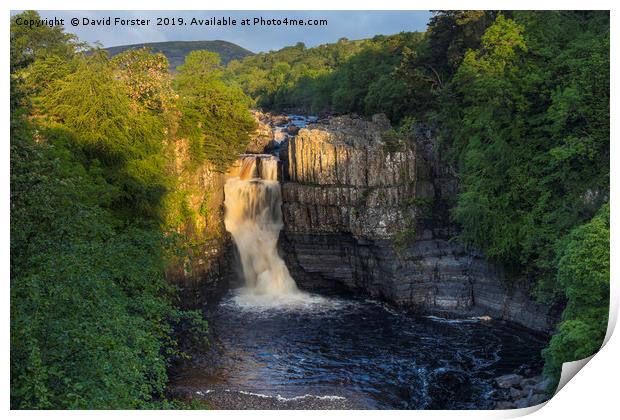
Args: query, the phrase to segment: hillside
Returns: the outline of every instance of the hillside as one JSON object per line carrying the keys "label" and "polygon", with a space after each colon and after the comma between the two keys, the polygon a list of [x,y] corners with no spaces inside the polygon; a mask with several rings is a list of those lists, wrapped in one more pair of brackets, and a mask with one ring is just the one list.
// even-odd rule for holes
{"label": "hillside", "polygon": [[161,52],[168,58],[171,69],[176,69],[176,67],[182,64],[186,55],[192,51],[199,50],[206,50],[217,53],[221,56],[222,64],[226,64],[232,60],[239,59],[255,54],[250,51],[227,41],[216,40],[214,41],[174,41],[136,44],[117,46],[105,49],[113,56],[127,50],[145,47],[149,47],[155,52]]}

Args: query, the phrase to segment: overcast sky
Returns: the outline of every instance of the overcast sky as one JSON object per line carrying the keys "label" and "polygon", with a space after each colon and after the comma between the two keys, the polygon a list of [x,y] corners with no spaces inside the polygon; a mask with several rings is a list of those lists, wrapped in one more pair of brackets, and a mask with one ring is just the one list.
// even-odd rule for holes
{"label": "overcast sky", "polygon": [[[309,47],[331,42],[343,37],[351,39],[367,38],[379,34],[389,35],[405,31],[424,31],[431,13],[426,11],[191,11],[40,11],[42,18],[64,18],[66,31],[74,33],[83,41],[91,43],[100,42],[104,47],[149,42],[203,40],[223,40],[230,41],[254,52],[274,50],[302,41]],[[241,19],[255,17],[283,19],[287,17],[291,19],[328,19],[328,26],[280,27],[246,27],[240,26]],[[237,20],[237,26],[155,26],[156,17],[176,17],[206,19],[213,17],[230,17]],[[108,17],[151,19],[150,26],[125,27],[87,26],[80,25],[75,27],[70,24],[71,18],[103,18]]]}

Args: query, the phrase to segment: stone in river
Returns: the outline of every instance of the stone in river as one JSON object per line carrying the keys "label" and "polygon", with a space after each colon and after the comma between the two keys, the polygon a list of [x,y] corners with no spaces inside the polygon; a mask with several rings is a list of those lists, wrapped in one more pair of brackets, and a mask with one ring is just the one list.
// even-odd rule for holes
{"label": "stone in river", "polygon": [[507,374],[496,378],[496,382],[499,387],[502,388],[509,388],[520,384],[520,383],[523,378],[521,375],[515,374]]}

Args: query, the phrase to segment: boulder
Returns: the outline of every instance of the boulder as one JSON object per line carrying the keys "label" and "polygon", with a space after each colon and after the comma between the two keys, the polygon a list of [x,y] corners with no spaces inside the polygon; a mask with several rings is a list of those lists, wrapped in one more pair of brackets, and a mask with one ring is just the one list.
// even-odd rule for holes
{"label": "boulder", "polygon": [[528,399],[528,406],[534,406],[542,403],[548,400],[549,399],[547,395],[541,394],[532,394]]}
{"label": "boulder", "polygon": [[263,114],[254,113],[254,115],[257,122],[257,128],[255,132],[251,135],[249,144],[246,147],[245,153],[251,153],[258,154],[265,153],[265,150],[269,144],[273,139],[273,133],[271,127],[261,119]]}
{"label": "boulder", "polygon": [[301,128],[293,124],[291,124],[286,128],[286,132],[290,135],[297,135]]}
{"label": "boulder", "polygon": [[514,402],[510,401],[497,401],[495,405],[495,409],[500,410],[509,409],[513,409],[517,408]]}
{"label": "boulder", "polygon": [[290,123],[290,119],[288,116],[284,115],[272,115],[271,114],[270,119],[272,126],[282,126],[287,124]]}
{"label": "boulder", "polygon": [[538,382],[534,388],[534,392],[542,394],[547,394],[547,393],[549,389],[552,384],[552,380],[550,379],[545,379],[539,382]]}
{"label": "boulder", "polygon": [[515,386],[520,385],[520,383],[523,378],[521,375],[515,374],[508,374],[496,378],[495,380],[497,384],[500,388],[510,388]]}
{"label": "boulder", "polygon": [[528,391],[527,390],[519,389],[512,387],[509,389],[510,397],[514,400],[516,400],[524,397],[528,395]]}

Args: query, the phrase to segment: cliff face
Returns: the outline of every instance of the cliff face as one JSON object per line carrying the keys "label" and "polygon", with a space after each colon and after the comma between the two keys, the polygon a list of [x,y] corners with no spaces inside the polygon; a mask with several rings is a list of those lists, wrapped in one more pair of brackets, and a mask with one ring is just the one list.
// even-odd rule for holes
{"label": "cliff face", "polygon": [[326,129],[303,129],[288,144],[288,182],[283,183],[283,194],[286,228],[288,233],[309,233],[322,234],[346,232],[356,237],[364,237],[376,239],[393,237],[395,233],[407,228],[408,222],[415,217],[415,208],[403,204],[408,197],[418,196],[425,197],[433,193],[428,182],[418,180],[416,156],[413,150],[388,151],[381,139],[382,132],[375,123],[340,118],[331,120]]}
{"label": "cliff face", "polygon": [[455,199],[458,187],[456,179],[445,166],[440,163],[429,132],[419,131],[413,144],[396,140],[385,118],[375,117],[372,122],[346,117],[338,117],[302,130],[288,141],[282,184],[284,228],[281,246],[288,266],[298,283],[307,288],[339,286],[369,293],[415,310],[431,313],[451,312],[469,316],[486,315],[512,321],[533,329],[544,331],[552,329],[553,321],[542,307],[532,302],[525,290],[505,287],[500,268],[486,261],[481,255],[467,251],[447,240],[457,231],[449,223],[448,212]]}
{"label": "cliff face", "polygon": [[224,185],[227,175],[217,171],[207,162],[199,164],[192,162],[189,151],[189,142],[184,139],[178,139],[173,146],[173,170],[178,181],[175,191],[169,198],[167,218],[171,237],[176,237],[175,244],[178,254],[170,257],[166,273],[167,280],[181,288],[181,298],[184,306],[192,307],[204,304],[208,298],[226,289],[233,274],[232,244],[223,226]]}

